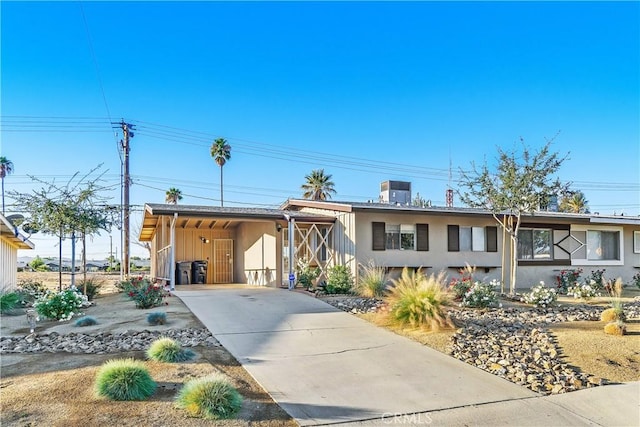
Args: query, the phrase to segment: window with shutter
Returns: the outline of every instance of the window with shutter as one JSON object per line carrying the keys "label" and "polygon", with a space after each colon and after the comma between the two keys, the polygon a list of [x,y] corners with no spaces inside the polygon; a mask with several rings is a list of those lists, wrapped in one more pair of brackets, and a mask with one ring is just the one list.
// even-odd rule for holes
{"label": "window with shutter", "polygon": [[429,251],[429,224],[416,224],[416,236],[417,240],[416,251]]}
{"label": "window with shutter", "polygon": [[498,252],[497,227],[493,226],[486,226],[486,252]]}
{"label": "window with shutter", "polygon": [[372,250],[377,251],[385,251],[385,241],[386,237],[385,230],[385,222],[372,222]]}
{"label": "window with shutter", "polygon": [[448,225],[448,252],[457,252],[460,250],[459,241],[459,226],[455,225]]}

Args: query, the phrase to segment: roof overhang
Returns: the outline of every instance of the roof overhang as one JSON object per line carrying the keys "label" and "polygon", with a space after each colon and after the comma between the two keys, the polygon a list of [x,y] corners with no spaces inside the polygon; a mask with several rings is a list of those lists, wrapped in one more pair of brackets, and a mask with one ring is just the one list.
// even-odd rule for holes
{"label": "roof overhang", "polygon": [[23,235],[7,218],[0,214],[0,235],[2,239],[8,241],[10,244],[18,249],[34,249],[35,245],[30,241],[29,241],[27,236]]}
{"label": "roof overhang", "polygon": [[150,241],[155,233],[159,220],[164,217],[176,218],[176,228],[214,229],[219,230],[232,229],[245,222],[271,222],[284,224],[292,219],[300,223],[335,223],[335,217],[328,215],[315,214],[277,209],[255,208],[220,207],[185,205],[159,204],[145,204],[144,215],[139,237],[139,241]]}

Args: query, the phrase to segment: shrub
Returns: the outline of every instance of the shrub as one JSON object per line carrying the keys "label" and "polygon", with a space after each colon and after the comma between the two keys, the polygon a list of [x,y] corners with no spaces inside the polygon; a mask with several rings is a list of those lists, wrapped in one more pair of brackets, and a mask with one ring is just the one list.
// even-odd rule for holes
{"label": "shrub", "polygon": [[595,289],[599,291],[604,290],[606,285],[604,275],[606,268],[601,270],[592,270],[589,277],[585,279],[585,282],[591,284]]}
{"label": "shrub", "polygon": [[15,292],[2,292],[0,295],[0,313],[5,313],[10,311],[16,308],[19,304],[21,299],[19,294]]}
{"label": "shrub", "polygon": [[608,308],[603,311],[600,316],[600,320],[604,322],[613,322],[619,320],[624,321],[625,319],[624,313],[621,309],[615,308]]}
{"label": "shrub", "polygon": [[178,342],[170,338],[160,338],[152,342],[146,353],[149,358],[154,361],[170,363],[177,363],[190,360],[194,357],[194,353],[188,349],[183,349]]}
{"label": "shrub", "polygon": [[313,287],[313,281],[319,276],[321,271],[318,267],[312,267],[306,259],[300,259],[297,266],[296,271],[297,282],[305,288],[309,289]]}
{"label": "shrub", "polygon": [[472,266],[467,263],[463,269],[459,270],[460,278],[454,278],[450,281],[449,286],[450,291],[454,294],[454,300],[461,301],[465,295],[471,287],[473,283],[473,275],[475,274],[476,268],[475,266]]}
{"label": "shrub", "polygon": [[613,335],[622,336],[626,334],[626,326],[622,321],[618,320],[618,321],[608,323],[604,328],[604,332],[607,334]]}
{"label": "shrub", "polygon": [[640,273],[636,273],[632,278],[630,282],[630,284],[639,288],[640,288]]}
{"label": "shrub", "polygon": [[217,375],[213,375],[208,377],[192,380],[186,383],[182,389],[178,392],[176,406],[187,411],[190,416],[199,417],[216,420],[232,418],[240,409],[242,405],[242,398],[238,391],[224,377]]}
{"label": "shrub", "polygon": [[83,327],[96,325],[98,323],[96,319],[94,317],[88,316],[83,316],[85,317],[78,318],[75,323],[76,328],[77,327]]}
{"label": "shrub", "polygon": [[148,371],[142,362],[130,358],[128,359],[119,359],[107,361],[99,370],[96,378],[95,387],[96,394],[111,400],[124,401],[128,401],[143,400],[153,395],[156,389],[156,384],[152,379]]}
{"label": "shrub", "polygon": [[147,315],[147,322],[151,325],[163,325],[166,323],[166,319],[167,319],[166,313],[162,312],[152,312]]}
{"label": "shrub", "polygon": [[91,277],[84,280],[80,280],[77,288],[82,294],[86,295],[88,300],[92,301],[96,295],[98,295],[100,291],[104,284],[104,280],[97,277]]}
{"label": "shrub", "polygon": [[500,285],[494,280],[489,283],[485,283],[476,281],[464,296],[461,305],[465,307],[484,308],[498,305],[497,295],[495,291],[496,287]]}
{"label": "shrub", "polygon": [[366,265],[360,265],[361,273],[358,281],[355,287],[355,291],[358,295],[369,298],[380,297],[384,295],[387,283],[387,276],[384,267],[376,266],[372,260]]}
{"label": "shrub", "polygon": [[577,283],[583,270],[581,269],[563,269],[560,273],[556,278],[557,287],[559,292],[565,294],[567,293],[569,288],[575,286]]}
{"label": "shrub", "polygon": [[450,327],[454,325],[444,311],[444,307],[449,301],[449,295],[444,284],[444,271],[437,275],[425,276],[420,269],[416,272],[405,267],[400,277],[392,281],[393,285],[389,290],[386,300],[388,304],[392,321],[403,326],[409,325],[413,327],[426,327],[436,330],[442,327]]}
{"label": "shrub", "polygon": [[39,298],[46,294],[48,290],[41,282],[30,280],[26,280],[18,283],[18,292],[21,297],[23,305],[28,306],[32,306],[35,301]]}
{"label": "shrub", "polygon": [[530,293],[525,293],[522,298],[521,301],[534,306],[538,308],[546,308],[556,304],[557,300],[557,291],[554,289],[545,287],[544,281],[541,281],[540,284],[532,288]]}
{"label": "shrub", "polygon": [[70,320],[75,314],[80,314],[79,309],[87,304],[87,300],[85,296],[73,289],[67,289],[56,293],[50,291],[36,300],[34,307],[39,315],[47,318],[62,321]]}
{"label": "shrub", "polygon": [[612,316],[614,317],[606,321],[620,320],[621,321],[625,321],[626,317],[624,313],[623,304],[621,297],[623,288],[623,283],[621,278],[618,278],[614,281],[603,281],[605,288],[609,294],[611,308],[604,311],[601,315],[601,320],[605,321],[603,318],[603,317],[608,318]]}
{"label": "shrub", "polygon": [[163,298],[167,295],[162,286],[155,284],[151,284],[148,280],[144,279],[142,280],[131,284],[127,293],[128,297],[134,301],[137,308],[144,309],[160,306],[163,302]]}
{"label": "shrub", "polygon": [[572,287],[568,288],[567,294],[572,296],[577,299],[580,298],[586,301],[594,297],[602,295],[598,291],[594,282],[592,281],[588,285],[587,283],[577,284]]}
{"label": "shrub", "polygon": [[349,269],[343,265],[337,265],[330,268],[327,273],[327,282],[325,290],[329,294],[338,294],[349,293],[353,285],[353,278]]}

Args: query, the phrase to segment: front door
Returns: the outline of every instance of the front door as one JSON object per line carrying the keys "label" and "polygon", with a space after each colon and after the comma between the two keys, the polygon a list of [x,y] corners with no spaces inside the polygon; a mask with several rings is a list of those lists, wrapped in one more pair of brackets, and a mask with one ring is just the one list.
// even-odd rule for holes
{"label": "front door", "polygon": [[215,239],[213,242],[214,249],[213,254],[214,259],[213,262],[213,283],[233,283],[233,239]]}

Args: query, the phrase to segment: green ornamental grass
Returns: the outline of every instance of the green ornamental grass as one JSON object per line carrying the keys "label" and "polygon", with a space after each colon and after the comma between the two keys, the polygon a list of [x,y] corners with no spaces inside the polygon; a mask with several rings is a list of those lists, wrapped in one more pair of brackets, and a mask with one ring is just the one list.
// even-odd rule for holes
{"label": "green ornamental grass", "polygon": [[370,261],[367,265],[361,265],[361,273],[355,288],[356,293],[362,297],[373,298],[383,296],[387,285],[387,276],[384,267],[376,266],[374,262]]}
{"label": "green ornamental grass", "polygon": [[156,389],[156,384],[151,377],[143,362],[130,359],[117,359],[108,361],[104,363],[98,372],[95,383],[95,391],[98,396],[105,397],[111,400],[122,401],[136,401],[143,400],[153,395]]}
{"label": "green ornamental grass", "polygon": [[416,271],[405,267],[402,272],[401,277],[393,281],[393,285],[390,289],[386,300],[389,306],[392,321],[402,326],[425,327],[436,330],[442,327],[453,327],[453,324],[445,312],[444,306],[451,300],[445,286],[445,276],[443,272],[437,275],[425,276],[420,269]]}
{"label": "green ornamental grass", "polygon": [[208,377],[196,379],[187,382],[177,395],[176,407],[186,410],[190,416],[216,420],[232,418],[240,409],[242,405],[242,398],[238,391],[231,385],[227,379],[219,375],[213,375]]}
{"label": "green ornamental grass", "polygon": [[190,349],[183,349],[178,342],[170,338],[160,338],[152,342],[146,353],[151,360],[168,363],[175,363],[184,362],[192,359],[195,355]]}
{"label": "green ornamental grass", "polygon": [[20,302],[20,297],[18,293],[14,292],[3,292],[0,296],[0,312],[3,313],[10,311],[16,308]]}

